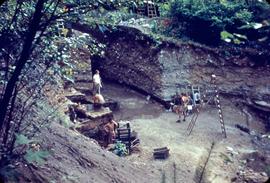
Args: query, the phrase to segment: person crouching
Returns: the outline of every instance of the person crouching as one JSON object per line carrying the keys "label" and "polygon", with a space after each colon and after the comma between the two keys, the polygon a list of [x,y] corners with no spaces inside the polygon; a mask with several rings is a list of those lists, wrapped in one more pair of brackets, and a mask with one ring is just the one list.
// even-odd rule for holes
{"label": "person crouching", "polygon": [[93,105],[95,109],[100,109],[105,102],[104,97],[100,94],[95,94],[93,98],[93,102],[94,104]]}

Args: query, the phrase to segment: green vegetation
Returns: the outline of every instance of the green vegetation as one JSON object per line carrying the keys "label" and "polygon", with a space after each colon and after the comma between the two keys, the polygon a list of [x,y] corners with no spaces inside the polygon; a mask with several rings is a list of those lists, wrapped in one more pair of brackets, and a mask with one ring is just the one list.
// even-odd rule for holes
{"label": "green vegetation", "polygon": [[49,156],[49,152],[47,151],[33,151],[32,149],[28,149],[30,150],[27,150],[25,155],[24,156],[24,157],[28,163],[30,163],[35,162],[39,164],[43,164],[45,159]]}
{"label": "green vegetation", "polygon": [[122,157],[122,156],[126,156],[128,153],[128,151],[125,144],[124,145],[121,141],[117,141],[114,147],[113,153],[114,153],[119,156]]}
{"label": "green vegetation", "polygon": [[[266,2],[254,1],[251,2],[242,0],[243,1],[238,1],[222,0],[218,1],[208,0],[200,0],[196,1],[188,0],[173,0],[163,6],[162,10],[168,11],[164,15],[170,17],[172,21],[166,31],[169,36],[174,36],[183,39],[189,40],[189,39],[209,45],[216,45],[220,44],[220,33],[225,30],[231,34],[235,33],[236,34],[245,36],[250,40],[257,40],[269,34],[269,18],[270,7]],[[234,39],[233,43],[240,44],[240,40]]]}

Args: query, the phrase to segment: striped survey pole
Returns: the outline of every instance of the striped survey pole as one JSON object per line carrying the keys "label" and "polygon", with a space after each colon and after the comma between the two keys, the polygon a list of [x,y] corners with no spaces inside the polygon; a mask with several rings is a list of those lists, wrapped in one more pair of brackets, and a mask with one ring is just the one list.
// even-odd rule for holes
{"label": "striped survey pole", "polygon": [[217,105],[220,121],[222,133],[224,136],[225,139],[227,137],[226,132],[224,120],[222,111],[220,102],[218,88],[216,82],[216,75],[212,74],[212,82],[214,85],[215,95],[216,103],[216,107]]}

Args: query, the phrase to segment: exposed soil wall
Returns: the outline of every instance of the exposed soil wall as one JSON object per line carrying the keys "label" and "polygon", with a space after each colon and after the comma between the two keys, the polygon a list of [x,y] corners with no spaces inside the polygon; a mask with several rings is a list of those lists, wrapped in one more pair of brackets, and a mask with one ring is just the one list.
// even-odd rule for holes
{"label": "exposed soil wall", "polygon": [[[171,41],[157,41],[149,36],[134,28],[126,27],[121,27],[102,33],[98,33],[95,30],[87,29],[88,25],[76,25],[75,28],[89,33],[95,36],[102,41],[107,44],[105,57],[101,59],[93,59],[94,65],[100,69],[103,78],[126,84],[139,89],[163,101],[170,100],[171,96],[177,92],[183,91],[187,85],[197,85],[202,87],[204,91],[212,89],[210,84],[211,74],[217,75],[217,83],[221,93],[222,94],[252,108],[257,109],[266,114],[265,120],[270,110],[270,83],[269,79],[270,73],[269,57],[249,48],[242,48],[237,50],[230,48],[223,50],[216,48],[211,48],[193,43],[186,43]],[[266,105],[258,106],[254,101],[262,101]]]}

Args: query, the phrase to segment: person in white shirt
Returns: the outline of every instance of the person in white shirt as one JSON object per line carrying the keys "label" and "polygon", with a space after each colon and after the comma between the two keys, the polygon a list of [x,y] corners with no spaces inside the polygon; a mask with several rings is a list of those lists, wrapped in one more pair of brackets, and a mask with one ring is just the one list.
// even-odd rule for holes
{"label": "person in white shirt", "polygon": [[194,98],[195,104],[200,104],[201,100],[200,102],[201,98],[200,100],[200,94],[197,92],[194,93]]}
{"label": "person in white shirt", "polygon": [[94,94],[98,93],[99,95],[100,93],[100,88],[102,87],[100,73],[99,75],[99,70],[96,70],[95,74],[93,76],[93,82],[94,88],[93,86]]}

